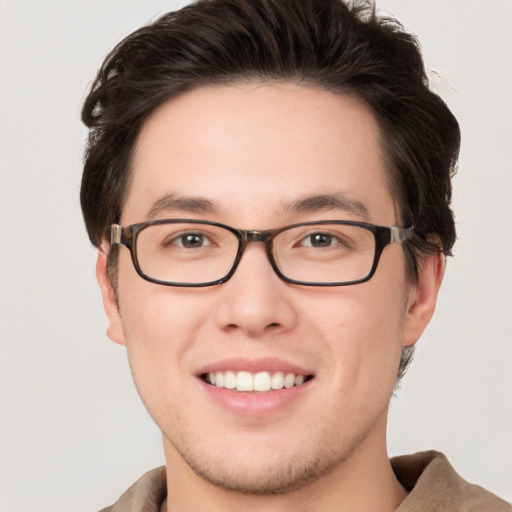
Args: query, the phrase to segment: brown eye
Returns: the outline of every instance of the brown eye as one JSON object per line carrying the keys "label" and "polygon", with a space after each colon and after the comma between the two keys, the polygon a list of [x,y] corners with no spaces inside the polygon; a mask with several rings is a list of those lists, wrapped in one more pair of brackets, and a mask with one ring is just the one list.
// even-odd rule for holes
{"label": "brown eye", "polygon": [[185,249],[195,249],[212,245],[208,237],[202,233],[192,232],[185,232],[171,237],[164,241],[163,246],[168,247],[177,247]]}
{"label": "brown eye", "polygon": [[195,248],[204,246],[205,237],[200,234],[186,234],[179,237],[179,245],[185,248]]}
{"label": "brown eye", "polygon": [[313,233],[302,239],[300,245],[308,247],[319,248],[329,247],[339,242],[337,238],[327,233],[318,232],[320,233]]}
{"label": "brown eye", "polygon": [[308,237],[310,240],[310,245],[313,247],[323,247],[330,246],[332,243],[332,236],[325,234],[321,233],[317,233]]}

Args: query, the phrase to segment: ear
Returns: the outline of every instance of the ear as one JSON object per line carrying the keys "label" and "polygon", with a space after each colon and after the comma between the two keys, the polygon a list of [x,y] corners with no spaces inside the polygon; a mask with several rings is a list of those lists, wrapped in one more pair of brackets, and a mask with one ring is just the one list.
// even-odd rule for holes
{"label": "ear", "polygon": [[407,303],[403,342],[403,346],[410,346],[416,343],[424,331],[431,319],[435,310],[439,289],[444,275],[445,265],[445,257],[440,251],[439,253],[425,256],[419,263],[417,283],[411,287]]}
{"label": "ear", "polygon": [[104,247],[100,247],[98,251],[96,267],[96,275],[102,296],[103,303],[108,322],[107,333],[108,337],[113,341],[125,346],[125,335],[118,304],[112,284],[108,276],[107,267],[107,259],[108,249]]}

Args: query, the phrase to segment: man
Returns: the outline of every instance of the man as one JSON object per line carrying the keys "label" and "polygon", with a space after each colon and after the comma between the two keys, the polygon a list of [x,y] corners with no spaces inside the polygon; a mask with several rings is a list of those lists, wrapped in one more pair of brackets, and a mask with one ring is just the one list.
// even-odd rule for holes
{"label": "man", "polygon": [[126,347],[136,386],[147,408],[162,432],[166,465],[142,477],[110,510],[182,511],[204,509],[399,511],[432,510],[511,510],[507,503],[460,478],[441,454],[430,452],[389,460],[386,451],[387,407],[396,382],[404,373],[416,343],[431,318],[444,271],[444,261],[455,241],[450,179],[456,164],[460,139],[458,124],[442,100],[428,89],[417,42],[394,21],[379,19],[368,7],[348,7],[340,0],[212,0],[191,5],[135,32],[117,46],[104,63],[84,105],[83,118],[90,130],[82,187],[82,206],[89,236],[98,249],[97,274],[109,323],[108,336]]}

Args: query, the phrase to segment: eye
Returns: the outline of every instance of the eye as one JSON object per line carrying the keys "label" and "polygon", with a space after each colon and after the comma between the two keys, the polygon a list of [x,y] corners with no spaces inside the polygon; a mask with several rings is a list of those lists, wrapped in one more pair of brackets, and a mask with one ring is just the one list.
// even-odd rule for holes
{"label": "eye", "polygon": [[177,246],[181,248],[188,249],[194,249],[213,245],[207,236],[201,233],[195,232],[185,232],[171,238],[165,241],[163,245],[168,246]]}
{"label": "eye", "polygon": [[300,245],[310,247],[319,248],[328,247],[341,242],[338,238],[326,233],[319,232],[311,234],[301,240]]}

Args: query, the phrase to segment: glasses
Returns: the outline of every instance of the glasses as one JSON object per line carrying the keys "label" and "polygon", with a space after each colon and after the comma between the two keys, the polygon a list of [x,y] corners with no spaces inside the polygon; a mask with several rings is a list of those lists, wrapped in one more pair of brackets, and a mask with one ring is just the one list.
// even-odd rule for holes
{"label": "glasses", "polygon": [[226,225],[210,221],[167,219],[134,224],[126,227],[115,224],[111,226],[111,243],[124,245],[130,250],[132,261],[137,273],[145,280],[162,285],[182,287],[203,287],[216,285],[228,281],[234,273],[248,244],[254,242],[263,243],[269,260],[276,274],[286,282],[307,286],[342,286],[362,283],[369,280],[375,273],[382,251],[387,245],[411,239],[414,227],[403,229],[396,226],[386,227],[356,221],[319,221],[299,223],[275,229],[261,231],[236,229]]}

